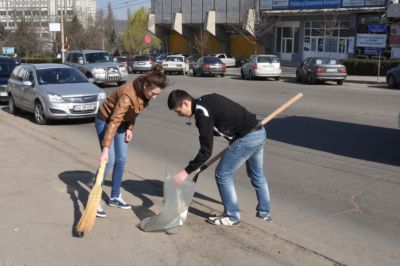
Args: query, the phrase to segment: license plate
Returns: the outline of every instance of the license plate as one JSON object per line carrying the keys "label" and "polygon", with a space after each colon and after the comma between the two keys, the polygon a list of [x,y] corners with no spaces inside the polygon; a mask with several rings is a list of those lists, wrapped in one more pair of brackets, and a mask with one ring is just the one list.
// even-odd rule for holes
{"label": "license plate", "polygon": [[0,92],[0,96],[7,96],[7,92]]}
{"label": "license plate", "polygon": [[329,68],[325,71],[330,72],[337,72],[337,69]]}
{"label": "license plate", "polygon": [[79,111],[94,110],[95,108],[95,106],[93,105],[74,105],[73,108],[74,111]]}
{"label": "license plate", "polygon": [[138,65],[145,65],[145,63],[143,62],[138,62]]}
{"label": "license plate", "polygon": [[108,76],[111,77],[117,77],[120,75],[117,73],[109,73]]}

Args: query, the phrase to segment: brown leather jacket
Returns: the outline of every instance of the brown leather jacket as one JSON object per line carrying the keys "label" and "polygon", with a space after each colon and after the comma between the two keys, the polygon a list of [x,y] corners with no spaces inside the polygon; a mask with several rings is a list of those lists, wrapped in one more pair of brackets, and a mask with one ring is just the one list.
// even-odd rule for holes
{"label": "brown leather jacket", "polygon": [[133,84],[126,84],[118,89],[104,101],[102,105],[99,110],[98,115],[107,122],[107,127],[102,143],[102,147],[110,147],[112,141],[114,137],[117,130],[122,123],[126,123],[128,129],[132,130],[135,123],[135,119],[144,108],[144,100],[137,95],[132,85]]}

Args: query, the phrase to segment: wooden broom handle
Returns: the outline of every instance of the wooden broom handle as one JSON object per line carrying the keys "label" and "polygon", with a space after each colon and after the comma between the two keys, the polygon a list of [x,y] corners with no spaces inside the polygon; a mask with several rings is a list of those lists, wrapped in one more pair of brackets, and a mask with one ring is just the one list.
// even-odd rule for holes
{"label": "wooden broom handle", "polygon": [[[291,105],[300,99],[303,95],[302,93],[298,93],[298,94],[282,105],[277,109],[269,115],[263,119],[260,123],[263,126],[279,114],[285,110]],[[217,160],[220,158],[227,148],[225,148],[216,155],[210,159],[204,164],[195,171],[195,174],[198,174],[207,168]]]}
{"label": "wooden broom handle", "polygon": [[100,165],[97,172],[95,184],[97,185],[101,185],[104,177],[104,173],[107,162],[107,161],[102,160],[100,163]]}

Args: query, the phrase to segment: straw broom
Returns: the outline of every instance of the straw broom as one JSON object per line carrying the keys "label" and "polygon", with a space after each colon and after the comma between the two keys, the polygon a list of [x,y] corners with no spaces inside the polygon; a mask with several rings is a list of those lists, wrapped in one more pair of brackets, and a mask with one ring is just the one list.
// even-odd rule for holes
{"label": "straw broom", "polygon": [[107,161],[101,161],[100,166],[98,170],[95,183],[91,191],[87,202],[86,207],[76,227],[76,231],[80,234],[82,234],[91,230],[94,224],[96,219],[97,209],[100,203],[102,195],[102,184],[106,162]]}

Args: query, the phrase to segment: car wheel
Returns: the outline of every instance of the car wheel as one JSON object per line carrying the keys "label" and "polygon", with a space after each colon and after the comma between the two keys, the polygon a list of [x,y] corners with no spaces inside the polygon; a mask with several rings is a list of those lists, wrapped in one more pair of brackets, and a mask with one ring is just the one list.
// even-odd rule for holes
{"label": "car wheel", "polygon": [[119,81],[121,82],[117,82],[117,86],[122,86],[120,85],[126,84],[127,81]]}
{"label": "car wheel", "polygon": [[245,79],[245,76],[243,70],[241,68],[241,78],[244,79]]}
{"label": "car wheel", "polygon": [[307,76],[307,81],[309,84],[313,84],[315,81],[316,80],[312,77],[311,73],[308,73]]}
{"label": "car wheel", "polygon": [[34,112],[34,116],[36,123],[40,125],[44,125],[48,123],[48,121],[46,117],[45,116],[44,110],[42,105],[40,101],[37,101],[35,104]]}
{"label": "car wheel", "polygon": [[279,75],[278,77],[275,77],[276,82],[277,81],[281,80],[280,79]]}
{"label": "car wheel", "polygon": [[221,77],[224,77],[225,75],[226,74],[221,74]]}
{"label": "car wheel", "polygon": [[388,78],[387,82],[389,87],[394,88],[398,85],[397,84],[394,76],[392,75],[391,74]]}
{"label": "car wheel", "polygon": [[342,85],[344,81],[345,80],[338,80],[337,83],[337,85]]}
{"label": "car wheel", "polygon": [[16,106],[13,98],[10,94],[9,99],[9,112],[12,114],[16,114],[19,110],[18,106],[17,108]]}

